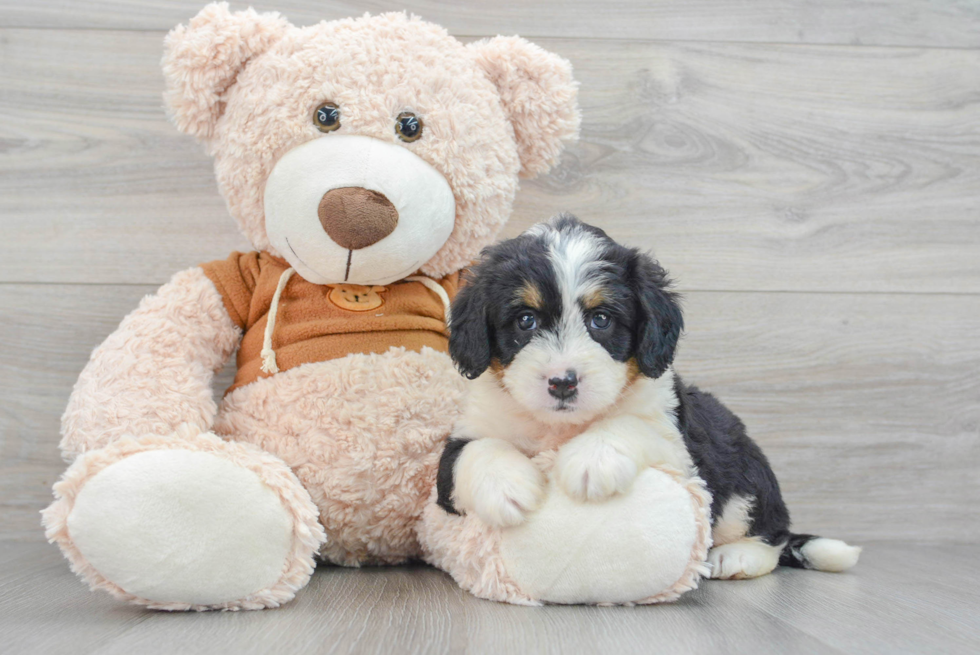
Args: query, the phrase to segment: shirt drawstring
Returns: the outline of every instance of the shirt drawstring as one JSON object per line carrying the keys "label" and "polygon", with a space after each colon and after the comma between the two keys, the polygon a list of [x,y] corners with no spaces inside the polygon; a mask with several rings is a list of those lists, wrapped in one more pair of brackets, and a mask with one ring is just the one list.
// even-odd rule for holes
{"label": "shirt drawstring", "polygon": [[262,363],[261,370],[267,374],[271,375],[279,372],[275,353],[272,347],[272,341],[279,304],[281,295],[291,277],[296,270],[291,267],[284,271],[281,275],[272,299],[265,328],[261,356]]}
{"label": "shirt drawstring", "polygon": [[[289,267],[281,274],[271,302],[264,333],[261,355],[262,364],[261,368],[262,372],[271,375],[279,372],[275,353],[272,343],[276,320],[281,296],[291,276],[295,273],[295,268]],[[450,300],[448,294],[442,285],[429,277],[421,276],[410,276],[404,281],[419,282],[437,295],[442,302],[444,309],[444,322],[448,328],[450,321]]]}
{"label": "shirt drawstring", "polygon": [[450,321],[450,300],[448,294],[442,285],[430,278],[425,276],[411,276],[404,279],[407,281],[419,282],[435,293],[439,297],[443,304],[444,308],[444,321],[448,329]]}

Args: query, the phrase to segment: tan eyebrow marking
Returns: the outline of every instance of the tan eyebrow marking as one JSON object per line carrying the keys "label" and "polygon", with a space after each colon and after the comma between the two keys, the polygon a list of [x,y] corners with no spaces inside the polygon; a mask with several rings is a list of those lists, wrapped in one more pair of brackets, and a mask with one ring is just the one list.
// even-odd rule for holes
{"label": "tan eyebrow marking", "polygon": [[581,299],[581,303],[585,309],[595,309],[608,300],[602,289],[593,289],[584,295]]}
{"label": "tan eyebrow marking", "polygon": [[518,293],[518,297],[523,303],[529,307],[540,310],[544,308],[544,303],[542,295],[539,288],[531,282],[525,282]]}

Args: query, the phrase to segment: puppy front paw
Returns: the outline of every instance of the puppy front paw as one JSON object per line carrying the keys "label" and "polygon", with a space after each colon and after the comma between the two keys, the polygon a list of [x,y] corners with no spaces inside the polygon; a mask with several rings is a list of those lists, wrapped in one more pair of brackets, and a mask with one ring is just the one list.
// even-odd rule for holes
{"label": "puppy front paw", "polygon": [[544,495],[544,480],[542,474],[532,465],[526,470],[514,470],[502,469],[487,473],[479,483],[474,495],[474,511],[484,522],[493,527],[508,527],[522,524],[527,515],[539,507]]}
{"label": "puppy front paw", "polygon": [[555,466],[559,486],[572,498],[582,501],[601,501],[613,495],[627,491],[631,486],[638,473],[638,467],[634,459],[618,450],[600,438],[583,438],[579,437],[569,442],[561,448]]}
{"label": "puppy front paw", "polygon": [[527,515],[539,507],[545,495],[545,478],[541,472],[528,458],[508,444],[490,443],[498,440],[478,440],[467,446],[460,458],[456,471],[456,501],[462,509],[475,513],[482,521],[490,526],[499,528],[520,525]]}

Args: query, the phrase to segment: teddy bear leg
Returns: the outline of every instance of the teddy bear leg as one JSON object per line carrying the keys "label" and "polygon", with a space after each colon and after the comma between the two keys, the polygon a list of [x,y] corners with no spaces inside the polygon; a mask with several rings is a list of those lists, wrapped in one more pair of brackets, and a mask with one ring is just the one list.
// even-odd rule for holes
{"label": "teddy bear leg", "polygon": [[315,504],[290,469],[277,457],[248,444],[229,442],[185,425],[172,435],[124,438],[103,449],[88,451],[74,462],[55,486],[56,501],[43,512],[47,538],[59,545],[75,571],[93,586],[135,603],[166,610],[257,609],[285,604],[307,583],[314,567],[313,556],[325,540]]}
{"label": "teddy bear leg", "polygon": [[[518,526],[501,529],[488,528],[476,515],[451,515],[438,505],[435,491],[424,511],[419,531],[428,562],[450,573],[463,588],[482,598],[521,604],[559,603],[564,604],[643,604],[673,601],[697,586],[699,579],[710,572],[704,562],[711,542],[710,521],[710,497],[700,479],[686,477],[680,472],[665,466],[642,471],[629,491],[599,503],[574,501],[551,477],[545,502]],[[531,460],[547,473],[552,465],[553,453],[544,453]]]}

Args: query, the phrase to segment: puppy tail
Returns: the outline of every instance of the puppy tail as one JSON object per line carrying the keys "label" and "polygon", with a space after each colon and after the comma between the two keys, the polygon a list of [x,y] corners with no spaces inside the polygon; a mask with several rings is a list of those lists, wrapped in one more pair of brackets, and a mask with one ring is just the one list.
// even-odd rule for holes
{"label": "puppy tail", "polygon": [[780,556],[779,565],[784,566],[832,572],[840,572],[851,568],[856,564],[862,551],[861,547],[849,545],[839,540],[804,534],[790,534],[789,539],[783,548]]}

